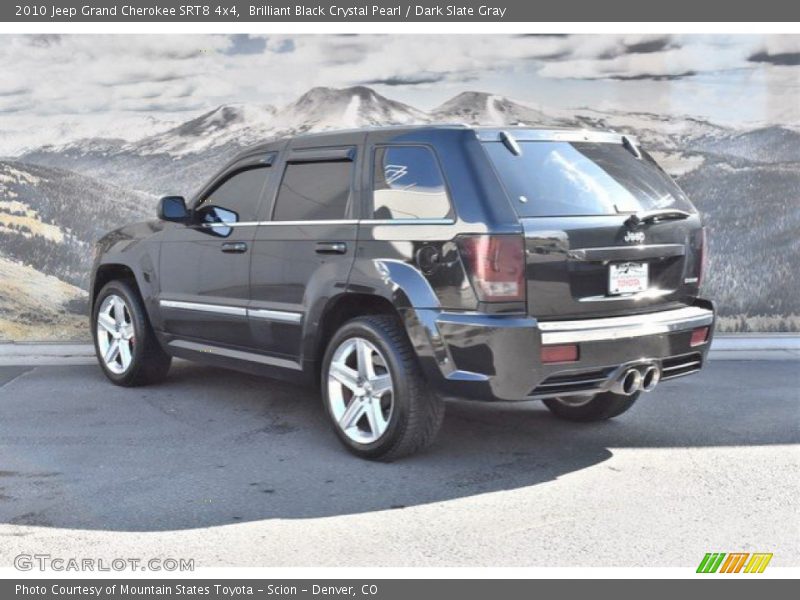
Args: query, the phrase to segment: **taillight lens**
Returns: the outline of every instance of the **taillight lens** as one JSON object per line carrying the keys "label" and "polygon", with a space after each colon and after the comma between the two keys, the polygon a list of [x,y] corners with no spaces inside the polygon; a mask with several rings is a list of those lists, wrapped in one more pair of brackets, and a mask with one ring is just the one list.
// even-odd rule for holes
{"label": "taillight lens", "polygon": [[476,294],[481,302],[502,302],[525,301],[525,259],[523,238],[518,235],[465,235],[458,238],[459,250]]}
{"label": "taillight lens", "polygon": [[696,250],[696,274],[698,287],[702,285],[707,266],[708,247],[707,228],[703,227],[695,233],[695,241],[694,245]]}
{"label": "taillight lens", "polygon": [[690,342],[690,347],[698,346],[703,344],[707,341],[709,332],[709,327],[702,327],[693,330],[691,335]]}

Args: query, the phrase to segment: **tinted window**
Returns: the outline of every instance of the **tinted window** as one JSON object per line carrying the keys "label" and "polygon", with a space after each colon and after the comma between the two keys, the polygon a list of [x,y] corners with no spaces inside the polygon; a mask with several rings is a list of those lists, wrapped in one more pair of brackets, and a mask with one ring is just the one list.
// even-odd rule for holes
{"label": "tinted window", "polygon": [[347,161],[288,164],[279,190],[273,220],[279,221],[308,220],[329,220],[345,218],[351,185],[352,162]]}
{"label": "tinted window", "polygon": [[485,143],[486,149],[520,216],[604,215],[667,208],[695,211],[688,199],[668,175],[661,170],[648,154],[637,160],[622,144],[605,143],[521,142],[522,155],[514,155],[502,143]]}
{"label": "tinted window", "polygon": [[427,147],[398,146],[380,148],[375,151],[373,205],[373,219],[399,219],[444,218],[451,214],[451,208],[440,167],[432,151]]}
{"label": "tinted window", "polygon": [[203,222],[215,223],[224,223],[250,221],[256,220],[256,214],[265,183],[269,172],[269,168],[261,167],[239,172],[226,180],[203,201],[198,209],[198,214]]}

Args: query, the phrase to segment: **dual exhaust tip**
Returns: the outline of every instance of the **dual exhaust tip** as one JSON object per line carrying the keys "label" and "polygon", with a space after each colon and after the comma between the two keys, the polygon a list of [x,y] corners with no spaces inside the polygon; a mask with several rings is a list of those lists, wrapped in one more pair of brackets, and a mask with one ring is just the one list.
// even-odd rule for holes
{"label": "dual exhaust tip", "polygon": [[618,378],[613,385],[611,389],[613,393],[626,396],[630,396],[639,391],[650,392],[654,389],[660,380],[661,374],[660,369],[655,365],[649,365],[642,367],[632,367],[624,371]]}

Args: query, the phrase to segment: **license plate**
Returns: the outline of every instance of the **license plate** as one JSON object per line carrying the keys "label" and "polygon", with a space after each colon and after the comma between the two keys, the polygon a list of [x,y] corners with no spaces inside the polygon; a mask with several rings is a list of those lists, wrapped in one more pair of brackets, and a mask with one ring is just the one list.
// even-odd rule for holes
{"label": "license plate", "polygon": [[609,265],[609,294],[616,295],[635,293],[647,290],[648,286],[648,263],[628,262]]}

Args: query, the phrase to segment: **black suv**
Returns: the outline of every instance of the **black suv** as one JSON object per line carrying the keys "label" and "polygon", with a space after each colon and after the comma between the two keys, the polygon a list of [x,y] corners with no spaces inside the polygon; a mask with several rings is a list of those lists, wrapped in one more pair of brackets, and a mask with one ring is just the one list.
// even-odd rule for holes
{"label": "black suv", "polygon": [[699,297],[706,243],[699,215],[682,191],[633,138],[616,133],[518,128],[494,129],[459,126],[416,126],[322,133],[266,143],[243,152],[205,185],[189,203],[174,195],[159,200],[158,220],[122,227],[99,240],[91,287],[93,332],[100,365],[114,384],[134,386],[164,379],[173,356],[304,382],[319,382],[326,410],[341,441],[359,457],[391,459],[417,451],[434,439],[444,416],[443,396],[489,401],[542,400],[557,417],[590,422],[620,415],[660,381],[698,372],[706,357],[714,325],[714,305]]}

